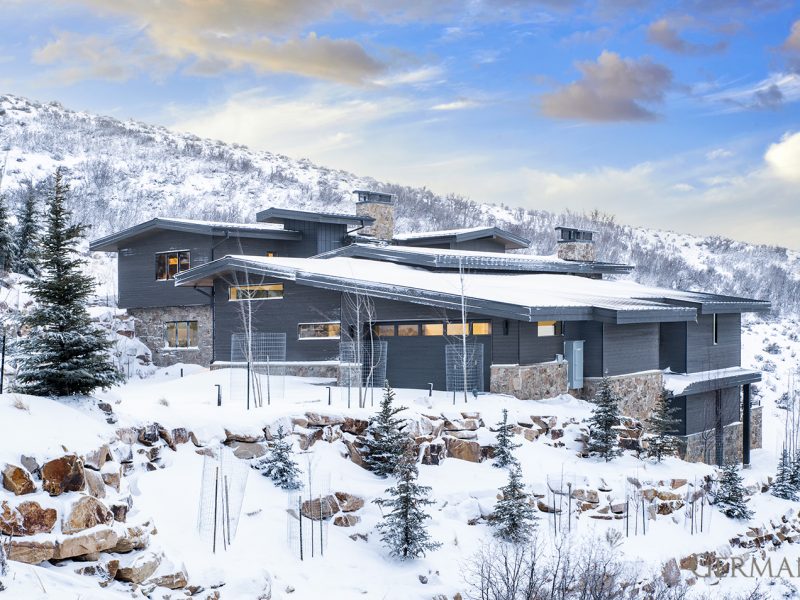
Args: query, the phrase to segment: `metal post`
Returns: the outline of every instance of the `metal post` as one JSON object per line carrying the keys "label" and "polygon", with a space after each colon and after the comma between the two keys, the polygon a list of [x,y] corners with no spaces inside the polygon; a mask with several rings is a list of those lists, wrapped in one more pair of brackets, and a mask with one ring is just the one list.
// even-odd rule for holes
{"label": "metal post", "polygon": [[298,507],[299,529],[300,553],[300,560],[303,561],[303,536],[302,517],[303,519],[302,510],[302,497],[301,493],[298,497]]}
{"label": "metal post", "polygon": [[222,402],[221,389],[221,385],[219,384],[214,384],[217,389],[217,407],[221,406]]}
{"label": "metal post", "polygon": [[629,537],[629,498],[626,497],[625,517],[626,537]]}
{"label": "metal post", "polygon": [[217,527],[218,513],[218,509],[219,467],[217,467],[215,474],[215,489],[214,512],[213,541],[212,542],[212,552],[215,553],[216,549]]}
{"label": "metal post", "polygon": [[2,348],[0,352],[0,394],[4,393],[3,392],[4,372],[6,349],[6,334],[3,330],[2,343]]}
{"label": "metal post", "polygon": [[328,393],[328,404],[330,407],[331,403],[331,386],[326,386]]}
{"label": "metal post", "polygon": [[571,507],[572,493],[572,483],[567,481],[568,495],[568,531],[571,532],[571,517],[572,511]]}
{"label": "metal post", "polygon": [[247,387],[246,388],[247,406],[247,410],[251,409],[250,408],[250,389],[251,385],[250,376],[250,362],[248,359],[246,366]]}
{"label": "metal post", "polygon": [[270,359],[269,354],[266,358],[267,366],[267,390],[268,406],[271,405],[271,395],[270,372]]}
{"label": "metal post", "polygon": [[323,556],[323,523],[322,512],[321,495],[319,496],[320,504],[320,523],[319,530],[320,556]]}
{"label": "metal post", "polygon": [[428,383],[429,391],[429,397],[432,397],[433,387],[433,383],[431,382]]}
{"label": "metal post", "polygon": [[180,373],[180,377],[183,378],[184,376],[184,370],[181,366]]}
{"label": "metal post", "polygon": [[751,388],[750,384],[743,384],[742,389],[743,398],[742,405],[742,418],[743,426],[742,430],[743,440],[743,453],[742,457],[743,465],[745,469],[750,467],[751,435],[751,420],[752,416],[751,405]]}

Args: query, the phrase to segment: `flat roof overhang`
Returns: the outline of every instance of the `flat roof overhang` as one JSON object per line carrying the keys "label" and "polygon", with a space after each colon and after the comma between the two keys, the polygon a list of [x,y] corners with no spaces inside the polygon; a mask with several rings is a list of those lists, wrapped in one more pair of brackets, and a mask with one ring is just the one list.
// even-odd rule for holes
{"label": "flat roof overhang", "polygon": [[762,378],[761,372],[741,367],[732,367],[723,369],[687,374],[666,373],[664,376],[665,388],[673,392],[674,396],[687,396],[760,382]]}
{"label": "flat roof overhang", "polygon": [[281,223],[287,220],[292,220],[322,223],[348,225],[362,225],[374,223],[375,219],[369,216],[350,215],[333,213],[323,213],[271,207],[256,213],[256,222]]}
{"label": "flat roof overhang", "polygon": [[524,249],[530,247],[531,240],[497,227],[485,228],[467,231],[455,231],[451,233],[441,234],[434,233],[427,235],[423,232],[417,235],[412,235],[408,237],[396,237],[391,241],[400,246],[405,245],[418,246],[433,243],[455,242],[459,243],[473,240],[490,238],[501,241],[507,249]]}

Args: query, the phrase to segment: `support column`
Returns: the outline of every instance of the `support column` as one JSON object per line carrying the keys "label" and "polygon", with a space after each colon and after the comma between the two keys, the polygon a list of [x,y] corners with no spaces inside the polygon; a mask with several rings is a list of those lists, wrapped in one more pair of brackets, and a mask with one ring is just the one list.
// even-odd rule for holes
{"label": "support column", "polygon": [[743,434],[742,447],[743,452],[742,454],[743,468],[749,468],[750,464],[751,436],[751,393],[750,384],[744,384],[742,387],[742,436]]}

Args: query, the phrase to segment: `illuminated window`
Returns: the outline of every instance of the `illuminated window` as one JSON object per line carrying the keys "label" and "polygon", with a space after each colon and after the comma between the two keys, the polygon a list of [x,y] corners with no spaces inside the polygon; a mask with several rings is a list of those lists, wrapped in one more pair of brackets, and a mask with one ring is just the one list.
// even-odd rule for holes
{"label": "illuminated window", "polygon": [[341,332],[341,326],[339,322],[331,322],[327,323],[307,323],[298,325],[298,340],[329,339],[339,339]]}
{"label": "illuminated window", "polygon": [[422,336],[439,336],[444,334],[444,325],[441,323],[426,323],[422,325]]}
{"label": "illuminated window", "polygon": [[400,337],[411,337],[419,335],[419,324],[397,324],[397,335]]}
{"label": "illuminated window", "polygon": [[448,323],[446,327],[447,335],[454,336],[463,336],[464,334],[469,335],[470,333],[470,324],[468,323],[464,324],[460,323]]}
{"label": "illuminated window", "polygon": [[284,287],[282,283],[273,283],[269,284],[238,286],[233,286],[229,287],[229,300],[233,301],[252,300],[277,299],[283,298],[284,291]]}
{"label": "illuminated window", "polygon": [[174,278],[177,273],[190,269],[190,251],[178,251],[174,252],[156,253],[156,280],[166,281]]}
{"label": "illuminated window", "polygon": [[373,327],[373,334],[379,337],[390,337],[395,335],[395,326],[392,324],[375,324]]}
{"label": "illuminated window", "polygon": [[472,322],[472,331],[473,335],[491,335],[492,329],[491,322],[487,321],[482,321],[478,322]]}
{"label": "illuminated window", "polygon": [[559,321],[540,321],[537,323],[538,329],[538,336],[542,337],[559,336],[563,335],[563,322]]}
{"label": "illuminated window", "polygon": [[276,255],[274,251],[267,251],[265,255],[267,257],[275,257]]}
{"label": "illuminated window", "polygon": [[165,323],[165,346],[168,348],[194,348],[198,346],[198,321],[174,321]]}

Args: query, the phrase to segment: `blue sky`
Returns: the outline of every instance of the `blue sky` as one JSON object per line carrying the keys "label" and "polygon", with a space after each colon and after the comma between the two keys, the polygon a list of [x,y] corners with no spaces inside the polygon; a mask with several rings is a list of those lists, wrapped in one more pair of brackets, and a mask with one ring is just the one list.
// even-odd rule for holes
{"label": "blue sky", "polygon": [[143,120],[280,153],[386,180],[463,194],[475,200],[555,210],[605,210],[626,223],[800,247],[800,56],[800,6],[775,0],[674,0],[668,3],[627,0],[293,0],[50,0],[0,0],[3,36],[0,40],[0,90],[42,100],[57,100],[72,108]]}

